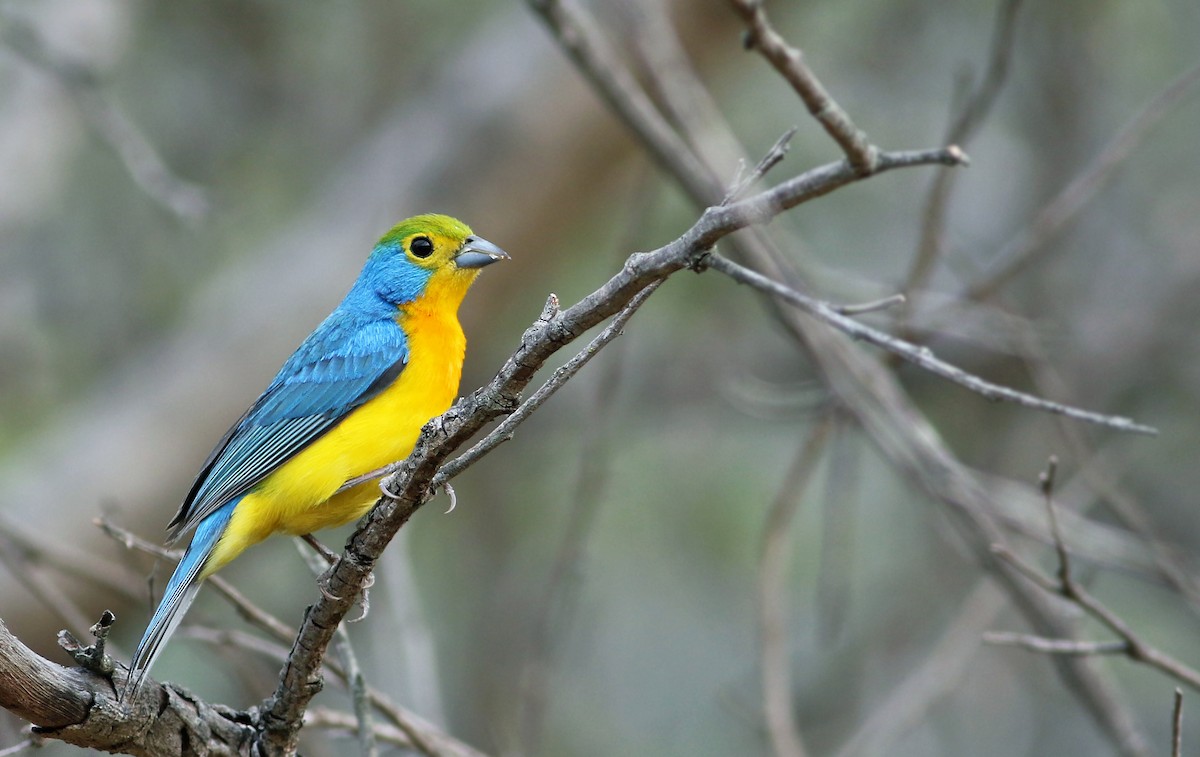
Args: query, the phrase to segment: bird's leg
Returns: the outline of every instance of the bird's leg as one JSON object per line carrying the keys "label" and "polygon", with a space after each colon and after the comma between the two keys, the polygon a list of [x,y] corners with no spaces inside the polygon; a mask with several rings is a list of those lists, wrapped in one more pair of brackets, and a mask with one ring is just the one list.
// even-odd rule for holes
{"label": "bird's leg", "polygon": [[300,535],[301,539],[307,543],[331,566],[337,561],[338,555],[324,545],[311,533]]}
{"label": "bird's leg", "polygon": [[[310,533],[301,535],[301,539],[311,546],[330,566],[317,577],[317,587],[327,599],[336,601],[342,599],[330,591],[328,587],[332,574],[333,568],[338,559],[338,555],[321,543],[317,538]],[[346,622],[357,622],[366,618],[369,612],[369,589],[374,585],[375,579],[373,572],[368,575],[363,587],[359,601],[361,612],[359,616]]]}

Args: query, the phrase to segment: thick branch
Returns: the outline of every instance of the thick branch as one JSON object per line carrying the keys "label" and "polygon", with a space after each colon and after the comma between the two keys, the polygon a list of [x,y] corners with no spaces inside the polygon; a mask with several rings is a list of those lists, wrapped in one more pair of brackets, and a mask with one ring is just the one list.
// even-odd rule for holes
{"label": "thick branch", "polygon": [[143,695],[125,707],[116,703],[114,681],[78,667],[66,668],[38,656],[18,640],[0,620],[0,706],[33,723],[39,733],[82,747],[145,756],[168,754],[248,755],[255,731],[250,723],[231,711],[205,703],[184,690],[170,684],[154,689],[155,696]]}

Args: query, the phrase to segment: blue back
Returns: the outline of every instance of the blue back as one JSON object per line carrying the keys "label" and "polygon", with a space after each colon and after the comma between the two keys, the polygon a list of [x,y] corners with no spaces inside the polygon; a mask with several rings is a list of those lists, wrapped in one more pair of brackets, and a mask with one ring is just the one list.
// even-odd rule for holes
{"label": "blue back", "polygon": [[203,466],[186,499],[169,526],[174,539],[225,504],[251,490],[270,473],[336,425],[346,415],[379,394],[398,377],[408,360],[408,342],[396,319],[398,305],[416,299],[424,289],[431,272],[408,261],[398,244],[384,242],[377,246],[349,294],[287,360],[266,390],[220,441]]}

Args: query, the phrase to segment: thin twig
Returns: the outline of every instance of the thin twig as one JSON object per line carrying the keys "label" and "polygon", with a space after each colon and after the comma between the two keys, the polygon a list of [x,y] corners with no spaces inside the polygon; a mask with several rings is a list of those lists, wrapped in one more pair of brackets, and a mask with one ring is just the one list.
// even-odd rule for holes
{"label": "thin twig", "polygon": [[[1072,577],[1068,551],[1058,527],[1053,496],[1055,462],[1052,458],[1046,473],[1041,476],[1041,487],[1046,499],[1047,512],[1059,564],[1059,577],[1056,582],[1006,548],[997,545],[993,551],[998,557],[1011,565],[1046,590],[1060,595],[1100,622],[1121,639],[1122,652],[1130,659],[1147,665],[1195,689],[1200,691],[1200,672],[1150,645],[1141,638],[1126,621],[1089,593]],[[1020,646],[1033,649],[1040,645],[1056,643],[1052,640],[1034,641],[1028,640]],[[1072,640],[1066,640],[1060,643],[1065,646],[1077,643]]]}
{"label": "thin twig", "polygon": [[[1180,557],[1162,537],[1142,505],[1118,483],[1118,470],[1105,455],[1097,454],[1092,443],[1076,424],[1060,423],[1059,428],[1073,459],[1090,461],[1079,469],[1081,480],[1092,489],[1125,528],[1141,539],[1161,577],[1187,600],[1188,607],[1195,613],[1200,613],[1200,586]],[[1027,328],[1017,330],[1014,336],[1015,349],[1027,366],[1040,395],[1070,396],[1075,393],[1055,367],[1036,330]],[[1072,529],[1073,539],[1072,547],[1077,547],[1080,541],[1079,529]]]}
{"label": "thin twig", "polygon": [[768,151],[749,173],[744,176],[737,178],[720,202],[721,205],[726,205],[739,198],[749,189],[762,179],[770,170],[784,159],[790,147],[790,143],[799,127],[793,126],[781,135]]}
{"label": "thin twig", "polygon": [[1076,656],[1126,654],[1128,646],[1124,641],[1086,641],[1071,639],[1052,639],[1028,634],[1005,632],[988,632],[983,635],[983,642],[998,646],[1013,646],[1040,653]]}
{"label": "thin twig", "polygon": [[434,488],[447,482],[502,443],[511,439],[515,428],[543,404],[569,380],[575,375],[606,345],[622,333],[625,325],[659,285],[662,281],[654,281],[637,294],[587,346],[557,370],[523,403],[491,432],[460,456],[445,464],[434,478],[433,483]]}
{"label": "thin twig", "polygon": [[836,102],[808,67],[800,50],[788,44],[770,24],[761,0],[731,0],[731,4],[747,25],[746,48],[758,50],[795,90],[812,115],[841,148],[856,171],[864,175],[872,174],[877,168],[878,150]]}
{"label": "thin twig", "polygon": [[846,316],[855,316],[885,310],[905,303],[907,297],[903,294],[898,293],[880,299],[860,304],[842,305],[830,305],[831,309],[838,314]]}
{"label": "thin twig", "polygon": [[931,350],[892,336],[840,314],[829,304],[810,297],[765,277],[718,254],[714,253],[705,258],[704,263],[740,282],[769,293],[794,305],[855,339],[877,346],[929,372],[947,379],[990,400],[1004,400],[1023,406],[1129,432],[1152,435],[1157,434],[1157,430],[1124,417],[1101,414],[1044,399],[986,381],[936,357]]}

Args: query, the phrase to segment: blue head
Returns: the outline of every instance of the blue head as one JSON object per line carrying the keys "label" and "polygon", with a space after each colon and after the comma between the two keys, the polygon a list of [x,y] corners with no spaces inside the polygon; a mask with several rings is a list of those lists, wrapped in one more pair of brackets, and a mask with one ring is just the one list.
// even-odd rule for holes
{"label": "blue head", "polygon": [[380,239],[368,259],[347,301],[368,297],[395,308],[447,308],[454,313],[482,267],[509,256],[492,243],[473,235],[465,224],[446,215],[428,214],[413,217],[399,223]]}

